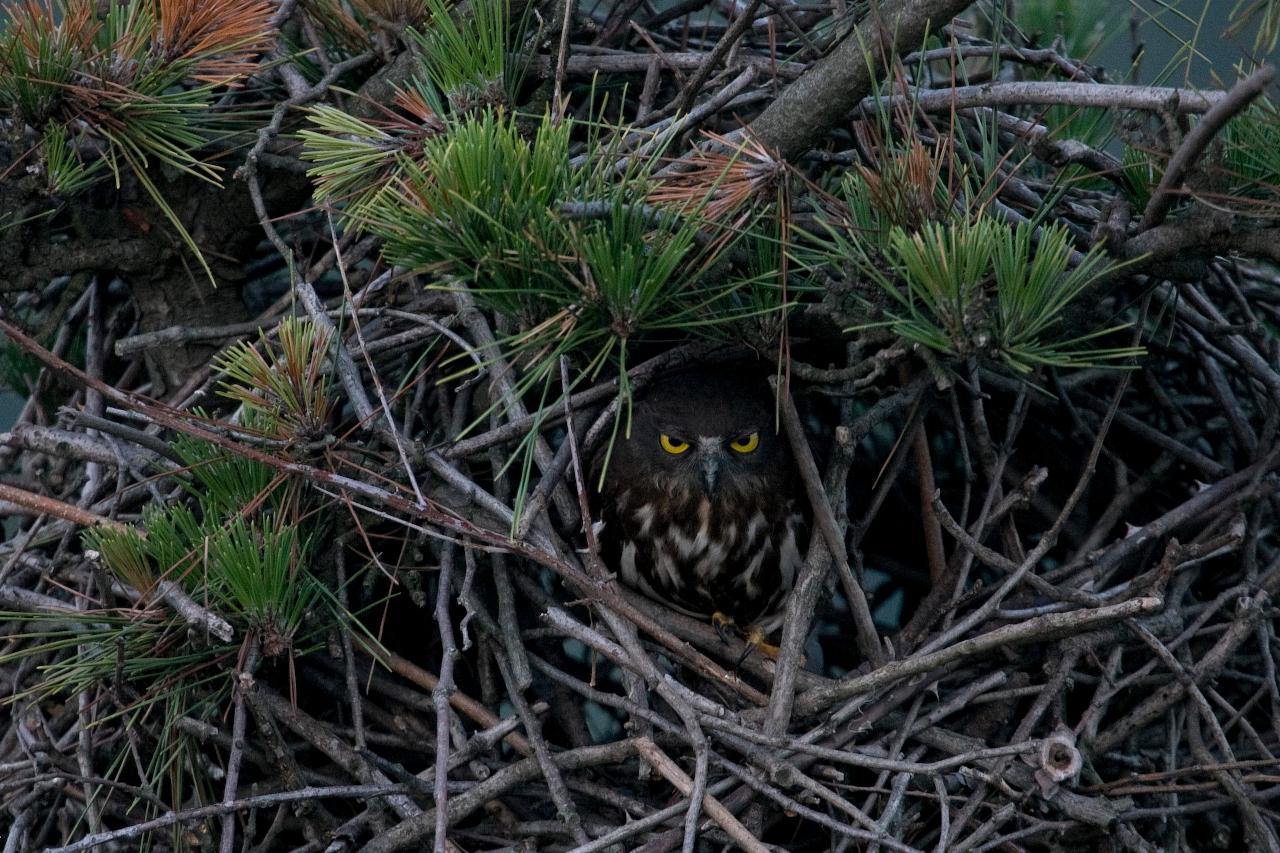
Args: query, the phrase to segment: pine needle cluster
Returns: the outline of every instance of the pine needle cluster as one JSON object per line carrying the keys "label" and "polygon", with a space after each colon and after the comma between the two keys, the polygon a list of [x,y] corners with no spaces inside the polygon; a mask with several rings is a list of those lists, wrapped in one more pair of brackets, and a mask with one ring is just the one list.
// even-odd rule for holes
{"label": "pine needle cluster", "polygon": [[10,7],[0,30],[0,114],[34,130],[28,157],[45,178],[47,194],[58,199],[80,192],[110,172],[119,186],[122,170],[129,170],[168,219],[203,266],[203,256],[156,185],[153,170],[157,163],[217,184],[222,169],[203,155],[208,144],[248,125],[253,116],[216,108],[221,93],[243,85],[275,38],[269,19],[276,8],[267,0],[137,0],[110,3],[101,14],[91,0],[26,0]]}
{"label": "pine needle cluster", "polygon": [[[181,718],[206,719],[224,707],[232,691],[231,664],[250,655],[292,673],[292,657],[314,644],[334,624],[336,599],[314,574],[314,542],[325,521],[299,486],[279,479],[269,467],[198,439],[180,435],[170,443],[171,452],[182,462],[179,499],[148,504],[138,524],[99,525],[83,532],[84,543],[103,567],[101,601],[93,602],[82,621],[22,614],[24,636],[46,638],[38,648],[46,652],[72,643],[80,652],[54,662],[29,698],[87,690],[111,682],[121,713],[134,726],[162,733],[151,756],[132,756],[127,746],[116,751],[109,774],[135,778],[154,791],[170,790],[180,800],[182,787],[209,784],[207,775],[184,763],[193,746],[174,723]],[[248,345],[230,350],[220,361],[225,396],[243,405],[238,429],[250,435],[271,435],[298,441],[324,422],[330,410],[325,372],[327,337],[308,323],[290,320],[280,326],[277,346],[263,339],[264,356]],[[225,634],[192,620],[192,611],[228,625]]]}

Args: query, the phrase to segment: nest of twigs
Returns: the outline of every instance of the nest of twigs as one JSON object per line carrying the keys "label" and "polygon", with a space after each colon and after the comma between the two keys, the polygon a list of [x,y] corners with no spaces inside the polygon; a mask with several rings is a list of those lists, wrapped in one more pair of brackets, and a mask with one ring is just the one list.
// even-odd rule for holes
{"label": "nest of twigs", "polygon": [[[776,663],[587,570],[580,558],[579,465],[617,408],[612,382],[577,392],[542,422],[546,450],[523,506],[536,517],[512,540],[513,481],[503,448],[529,431],[521,404],[460,440],[449,436],[502,394],[495,363],[476,379],[421,384],[399,443],[352,440],[284,451],[265,438],[198,420],[88,379],[10,329],[37,356],[140,421],[61,418],[55,427],[21,423],[6,441],[74,483],[78,461],[120,472],[106,500],[79,508],[50,499],[46,515],[21,521],[5,548],[3,603],[7,609],[5,787],[16,833],[55,849],[89,849],[92,841],[199,847],[234,823],[253,849],[293,849],[311,843],[371,851],[413,848],[447,837],[447,849],[673,849],[692,838],[711,849],[984,849],[992,846],[1156,849],[1261,846],[1273,835],[1277,702],[1273,603],[1280,567],[1272,537],[1280,455],[1272,390],[1280,385],[1248,329],[1201,349],[1196,323],[1239,316],[1238,292],[1273,308],[1274,280],[1239,270],[1229,285],[1184,286],[1170,332],[1144,367],[1064,373],[1040,389],[970,364],[967,372],[909,375],[901,348],[863,349],[821,370],[796,360],[782,412],[827,426],[809,437],[825,502]],[[153,497],[182,501],[181,492],[139,476],[156,443],[142,432],[148,423],[260,461],[311,506],[346,507],[308,559],[341,597],[340,618],[286,639],[251,620],[219,647],[221,617],[159,577],[148,589],[122,586],[76,548],[73,529],[107,515],[126,520]],[[102,652],[94,615],[117,626],[169,620],[165,643],[220,648],[197,677],[176,665],[151,682],[119,660],[92,681],[58,681],[70,662]],[[377,346],[405,331],[388,321],[342,343],[383,371],[407,353]],[[364,376],[333,391],[380,432],[377,385]],[[716,356],[715,346],[692,345],[660,353],[631,372],[638,385],[666,365]],[[169,681],[211,691],[220,701],[173,703]],[[148,761],[157,747],[173,753],[161,774]],[[897,382],[884,378],[884,361],[905,366]],[[408,301],[419,317],[448,306]]]}
{"label": "nest of twigs", "polygon": [[[447,106],[398,59],[409,11],[380,2],[252,5],[265,32],[285,27],[294,47],[235,53],[258,87],[279,76],[276,109],[243,145],[238,201],[139,213],[75,159],[66,129],[46,134],[40,168],[61,175],[0,242],[22,294],[11,301],[49,334],[28,335],[5,313],[0,328],[27,367],[28,400],[14,428],[0,436],[0,677],[0,825],[7,853],[23,850],[436,851],[1279,850],[1280,710],[1274,596],[1279,588],[1280,288],[1276,196],[1275,113],[1250,107],[1272,78],[1265,68],[1226,92],[1109,86],[1099,70],[1051,49],[950,29],[946,48],[915,49],[966,3],[836,4],[841,12],[769,1],[722,20],[684,2],[626,27],[641,3],[603,4],[589,33],[567,26],[505,45],[506,18],[490,22],[494,60],[527,50],[521,74]],[[779,426],[800,465],[815,524],[775,659],[622,586],[591,554],[589,465],[625,421],[628,397],[667,369],[744,361],[777,366]],[[1120,160],[1045,119],[1045,103],[1157,117]],[[249,323],[220,326],[239,277],[213,296],[205,282],[228,267],[293,288]],[[133,241],[70,239],[62,196],[92,184]],[[453,162],[486,191],[499,180],[475,166],[492,147],[533,176],[484,209],[435,167]],[[948,252],[979,258],[969,280],[902,282]],[[638,96],[595,102],[595,75],[633,76]],[[211,227],[247,210],[254,252]],[[437,58],[426,72],[442,90],[464,73]],[[357,119],[347,85],[391,115]],[[241,91],[200,90],[211,110],[241,103]],[[531,115],[486,106],[535,91]],[[202,274],[181,251],[218,245]],[[1033,247],[1060,260],[1023,277]],[[63,23],[32,4],[26,17],[52,32]],[[738,312],[706,335],[708,305]],[[49,110],[3,120],[26,134]],[[1249,131],[1214,142],[1249,107]],[[73,152],[107,157],[96,136]],[[777,25],[796,48],[779,62]],[[285,125],[306,104],[312,125]],[[99,127],[77,111],[76,135]]]}

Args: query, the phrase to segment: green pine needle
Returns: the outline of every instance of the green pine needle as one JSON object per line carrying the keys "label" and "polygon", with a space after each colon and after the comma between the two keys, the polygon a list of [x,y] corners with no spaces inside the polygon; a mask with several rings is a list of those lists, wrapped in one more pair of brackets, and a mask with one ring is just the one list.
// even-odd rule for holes
{"label": "green pine needle", "polygon": [[508,0],[472,0],[469,16],[454,16],[445,0],[423,0],[431,21],[422,32],[412,28],[407,31],[417,45],[424,73],[435,88],[444,95],[456,113],[465,114],[473,110],[511,105],[518,80],[508,46],[508,30],[510,26],[510,10]]}
{"label": "green pine needle", "polygon": [[260,336],[260,351],[245,341],[238,341],[217,357],[214,366],[226,377],[221,384],[221,394],[242,404],[264,426],[277,426],[278,437],[310,441],[323,437],[334,407],[328,373],[331,332],[307,320],[289,317],[278,325],[277,344],[273,345],[264,332]]}
{"label": "green pine needle", "polygon": [[[1109,262],[1097,246],[1074,261],[1068,231],[1056,225],[1038,229],[1028,222],[1013,227],[989,218],[928,224],[915,233],[896,227],[890,231],[882,259],[862,246],[847,260],[882,289],[891,300],[882,313],[890,328],[901,337],[945,356],[993,358],[1022,375],[1042,366],[1079,367],[1111,363],[1141,355],[1141,348],[1085,348],[1084,343],[1127,327],[1124,323],[1065,337],[1059,331],[1065,312],[1093,283],[1116,272],[1122,265]],[[870,315],[868,325],[881,322]]]}
{"label": "green pine needle", "polygon": [[307,554],[295,528],[277,521],[260,527],[239,518],[212,533],[208,541],[210,571],[226,586],[228,607],[243,618],[253,630],[258,632],[264,654],[273,657],[289,650],[307,612],[317,600],[316,581],[300,570]]}

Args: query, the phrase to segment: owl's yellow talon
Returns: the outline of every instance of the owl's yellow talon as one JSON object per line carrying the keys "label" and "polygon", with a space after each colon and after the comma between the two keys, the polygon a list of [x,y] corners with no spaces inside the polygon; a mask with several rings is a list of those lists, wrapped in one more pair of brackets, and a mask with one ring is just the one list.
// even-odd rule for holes
{"label": "owl's yellow talon", "polygon": [[736,627],[735,619],[717,610],[711,617],[711,623],[722,642],[728,644],[730,640],[730,630]]}
{"label": "owl's yellow talon", "polygon": [[745,641],[749,648],[754,648],[767,657],[776,661],[780,654],[780,647],[767,642],[766,636],[763,630],[757,626],[753,626],[747,633],[745,637]]}

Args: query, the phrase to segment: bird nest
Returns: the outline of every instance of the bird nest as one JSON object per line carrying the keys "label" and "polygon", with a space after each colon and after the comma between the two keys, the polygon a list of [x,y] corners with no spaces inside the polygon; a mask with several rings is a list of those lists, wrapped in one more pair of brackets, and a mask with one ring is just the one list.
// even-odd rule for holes
{"label": "bird nest", "polygon": [[[1043,49],[985,17],[945,27],[967,2],[572,4],[353,1],[26,3],[0,33],[0,252],[4,294],[41,332],[26,334],[6,306],[0,367],[30,393],[17,426],[0,436],[1,788],[5,850],[577,851],[1278,850],[1280,706],[1274,597],[1280,587],[1280,347],[1280,240],[1280,121],[1260,96],[1274,75],[1265,65],[1225,92],[1115,85],[1064,51],[1088,52],[1101,23]],[[773,517],[796,557],[772,566],[731,627],[650,576],[619,536],[623,490],[653,465],[612,455],[640,423],[648,389],[688,368],[729,385],[757,373],[768,417],[717,434],[733,453],[781,452],[787,464],[733,483],[742,505],[673,534],[704,502],[673,499],[658,534],[691,552]],[[1091,136],[1102,124],[1129,135],[1120,161]],[[257,321],[224,326],[244,280]],[[695,438],[658,428],[672,456],[695,452]],[[664,499],[659,488],[627,512],[639,527]],[[734,582],[742,562],[709,562],[716,583]],[[1058,4],[1043,4],[1042,34],[1065,26]],[[713,491],[730,475],[710,464],[697,475]]]}
{"label": "bird nest", "polygon": [[[147,836],[160,845],[199,847],[229,820],[260,850],[307,837],[369,851],[412,849],[446,837],[446,849],[788,849],[981,849],[1004,845],[1149,849],[1254,844],[1272,831],[1277,705],[1272,597],[1280,578],[1273,540],[1278,450],[1269,369],[1259,356],[1245,374],[1221,352],[1181,344],[1181,321],[1158,359],[1136,370],[1078,370],[1039,388],[970,362],[947,371],[913,368],[903,348],[868,336],[821,370],[795,357],[776,389],[779,441],[787,442],[811,517],[809,545],[787,602],[776,657],[622,585],[588,533],[596,499],[586,472],[626,407],[611,379],[531,412],[505,381],[500,358],[472,377],[420,385],[405,421],[386,421],[384,386],[352,371],[328,389],[332,424],[359,414],[369,439],[325,437],[285,446],[253,417],[236,425],[159,405],[91,379],[9,327],[12,337],[51,368],[97,392],[134,422],[69,415],[55,427],[20,424],[7,443],[63,471],[68,457],[119,465],[121,486],[105,504],[78,507],[46,497],[45,514],[14,531],[4,567],[10,726],[4,741],[17,815],[43,805],[75,831],[61,851]],[[744,352],[709,343],[663,350],[629,371],[636,400],[653,377],[690,362],[737,375]],[[282,376],[317,344],[294,325],[254,350]],[[241,546],[261,585],[276,554],[286,582],[258,607],[232,587]],[[401,331],[391,324],[349,347],[378,374],[404,353],[371,356]],[[213,504],[237,463],[258,503]],[[154,499],[216,517],[221,534],[155,508]],[[529,441],[531,464],[523,492],[512,446]],[[82,524],[96,524],[86,560],[68,537]],[[417,317],[450,307],[434,294],[405,306]],[[121,543],[135,543],[139,575],[122,575]],[[1198,298],[1229,313],[1228,291],[1204,287]],[[120,533],[148,501],[145,534]],[[164,445],[142,430],[149,423],[183,439]],[[148,465],[163,468],[181,487],[141,476]],[[306,532],[284,542],[276,518]],[[163,546],[176,555],[168,571],[156,569]],[[1241,353],[1254,344],[1238,335],[1224,340]],[[476,312],[470,334],[492,334]]]}

